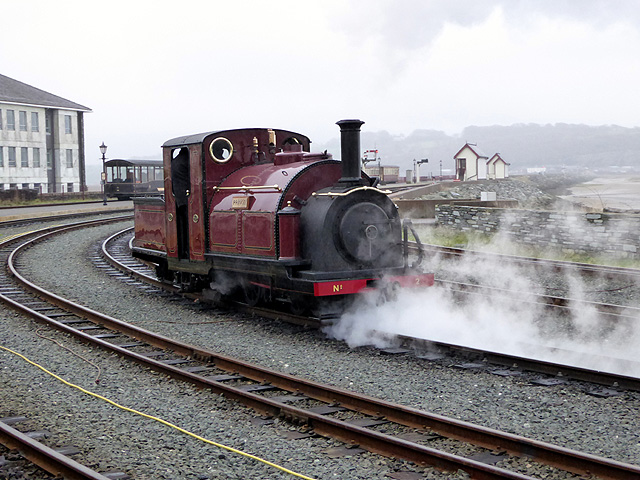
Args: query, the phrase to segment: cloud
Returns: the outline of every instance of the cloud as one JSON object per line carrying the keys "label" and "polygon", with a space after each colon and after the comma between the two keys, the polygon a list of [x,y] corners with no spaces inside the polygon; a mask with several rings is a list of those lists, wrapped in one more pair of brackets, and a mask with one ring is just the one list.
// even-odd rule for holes
{"label": "cloud", "polygon": [[469,125],[525,123],[572,123],[637,125],[637,118],[627,101],[640,80],[637,52],[640,47],[637,3],[623,0],[613,6],[602,1],[425,1],[357,0],[302,3],[289,0],[271,3],[254,0],[225,3],[192,1],[114,1],[104,4],[74,0],[62,2],[27,0],[3,5],[3,16],[18,19],[3,26],[3,37],[19,43],[19,47],[0,47],[2,73],[92,108],[94,113],[86,116],[87,161],[98,161],[98,145],[104,140],[110,147],[109,154],[120,157],[159,155],[159,144],[178,135],[225,128],[267,126],[297,130],[321,144],[339,135],[334,121],[352,116],[366,120],[365,131],[384,131],[406,135],[417,129],[434,129],[456,134]]}
{"label": "cloud", "polygon": [[346,3],[346,9],[334,14],[333,19],[338,30],[351,34],[355,42],[360,44],[372,39],[393,49],[404,50],[420,49],[432,43],[448,24],[470,29],[483,23],[497,10],[502,10],[508,23],[525,29],[540,18],[563,21],[581,22],[601,28],[609,25],[622,22],[636,25],[640,24],[640,10],[635,0],[623,0],[615,3],[615,9],[611,3],[601,0],[583,0],[579,2],[572,0],[488,0],[480,2],[473,0],[460,0],[453,2],[446,0],[432,0],[421,2],[386,0],[369,1],[363,0],[352,0]]}

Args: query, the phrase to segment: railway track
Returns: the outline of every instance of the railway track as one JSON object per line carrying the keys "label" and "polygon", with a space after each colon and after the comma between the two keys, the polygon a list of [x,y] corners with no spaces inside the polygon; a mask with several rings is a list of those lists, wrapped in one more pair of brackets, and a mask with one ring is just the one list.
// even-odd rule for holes
{"label": "railway track", "polygon": [[[578,274],[581,278],[597,280],[608,283],[613,282],[617,288],[605,289],[597,293],[615,292],[627,289],[640,283],[640,270],[633,268],[583,263],[508,255],[489,252],[484,252],[432,245],[423,245],[426,251],[447,260],[459,261],[468,260],[474,263],[477,259],[483,263],[472,265],[495,265],[500,266],[511,265],[521,268],[525,271],[534,272],[539,277],[545,277],[556,273],[564,279]],[[504,288],[498,288],[461,281],[452,281],[448,279],[440,279],[440,283],[449,285],[452,289],[468,291],[472,293],[491,290],[492,295],[510,295],[517,294],[524,301],[549,305],[553,307],[591,308],[604,315],[612,314],[614,321],[616,316],[621,317],[640,318],[640,308],[629,305],[623,305],[600,301],[592,301],[569,295],[556,295],[525,292],[514,292]],[[535,287],[536,283],[532,279],[530,287]],[[417,244],[413,243],[410,248],[417,249]]]}
{"label": "railway track", "polygon": [[[525,473],[505,469],[432,447],[442,436],[472,445],[477,456],[506,452],[524,458],[524,464],[531,459],[581,475],[589,473],[605,478],[640,478],[640,468],[481,427],[364,396],[266,369],[166,338],[92,311],[42,290],[21,277],[14,265],[26,244],[8,254],[10,274],[23,286],[1,286],[2,299],[39,321],[44,322],[158,371],[237,400],[263,414],[285,418],[305,425],[304,430],[337,438],[349,444],[356,444],[372,451],[449,471],[463,469],[475,478],[528,478]],[[23,288],[38,297],[31,298],[18,290]],[[381,424],[386,432],[395,431],[397,436],[381,432]],[[518,464],[518,458],[509,458],[508,463]],[[42,298],[55,306],[43,304]]]}
{"label": "railway track", "polygon": [[[450,343],[427,340],[406,335],[396,335],[383,332],[377,332],[382,337],[395,336],[399,343],[399,347],[407,349],[419,356],[435,349],[442,353],[449,352],[473,360],[479,360],[488,368],[495,366],[494,370],[506,367],[511,368],[513,373],[524,371],[534,372],[560,378],[582,381],[613,388],[640,391],[640,379],[635,377],[537,359],[469,347]],[[174,293],[178,292],[177,288],[157,280],[153,268],[131,257],[128,245],[128,229],[115,234],[103,242],[102,255],[109,264],[125,275]],[[311,318],[266,308],[257,308],[235,303],[232,308],[238,308],[248,313],[316,328],[326,324],[327,319]],[[532,294],[525,296],[519,295],[519,301],[544,305],[555,310],[565,311],[570,308],[582,307],[580,303],[569,306],[569,301],[564,298]],[[515,292],[456,282],[439,282],[464,295],[494,295],[514,295]],[[608,320],[613,322],[636,321],[640,318],[640,309],[634,309],[639,312],[638,316],[629,315],[629,310],[622,307],[585,302],[601,307],[599,311],[606,315]],[[566,357],[585,357],[572,351],[529,344],[521,346],[523,351],[534,350],[550,359],[561,353]],[[627,371],[640,371],[638,362],[594,355],[590,355],[602,364],[617,363],[618,367]],[[207,302],[206,296],[198,294],[182,294],[190,298]]]}
{"label": "railway track", "polygon": [[[12,424],[19,420],[19,418],[0,419],[0,443],[10,449],[17,450],[27,459],[53,475],[62,475],[65,479],[78,480],[111,480],[129,477],[119,472],[104,474],[95,471],[80,464],[68,456],[72,452],[68,450],[50,448],[34,439],[35,435],[24,434],[13,428]],[[51,233],[63,230],[68,231],[78,228],[114,221],[119,221],[130,216],[71,224],[64,227],[50,227],[16,237],[4,239],[0,244],[0,257],[5,265],[13,250],[12,245],[26,239],[33,240]],[[29,304],[27,297],[13,286],[5,269],[0,270],[0,297],[4,301],[17,301]],[[39,302],[43,308],[47,308],[43,302]],[[31,304],[33,308],[38,308],[35,304]]]}
{"label": "railway track", "polygon": [[634,321],[640,318],[640,308],[628,306],[597,302],[581,299],[569,298],[549,295],[515,291],[507,289],[469,283],[437,279],[437,282],[452,291],[463,293],[470,295],[490,295],[494,298],[501,297],[513,297],[515,294],[520,302],[547,306],[558,311],[565,309],[577,309],[592,308],[604,317],[610,317],[610,321],[621,321],[626,319]]}
{"label": "railway track", "polygon": [[[630,268],[530,258],[427,245],[427,250],[439,257],[454,262],[438,265],[445,274],[436,278],[436,284],[448,290],[457,303],[474,305],[488,299],[498,304],[497,312],[509,305],[518,303],[520,312],[538,312],[539,324],[560,334],[562,330],[579,332],[585,340],[598,334],[602,344],[617,342],[608,335],[635,329],[640,321],[640,308],[628,304],[637,299],[640,270]],[[574,365],[607,365],[606,369],[619,372],[640,372],[640,365],[628,355],[626,359],[614,358],[619,352],[596,354],[589,360],[585,354],[577,355],[565,348],[554,348],[522,343],[523,351],[539,350],[548,360],[566,353],[575,357]],[[598,372],[590,374],[586,372],[572,372],[567,376],[597,383],[613,384],[618,380],[601,378]],[[545,294],[541,290],[562,289],[562,284],[572,287],[573,295],[565,296]],[[508,287],[509,281],[494,281],[502,275],[506,278],[522,277],[518,290]],[[456,260],[463,262],[470,260],[463,268],[457,269]],[[626,388],[637,390],[635,379]],[[609,295],[620,291],[627,291],[626,295]],[[566,373],[552,366],[549,370]],[[493,277],[483,272],[493,272]],[[512,265],[518,266],[516,270],[512,269]],[[452,345],[443,344],[447,349]]]}
{"label": "railway track", "polygon": [[[73,447],[52,448],[42,443],[38,439],[47,435],[48,432],[40,431],[31,431],[23,432],[12,427],[13,425],[27,419],[23,417],[10,417],[8,418],[0,418],[0,444],[11,450],[18,451],[21,457],[38,466],[50,474],[62,477],[67,480],[125,480],[131,478],[122,472],[110,472],[103,474],[95,471],[75,461],[70,457],[79,452]],[[0,461],[0,478],[18,478],[19,472],[25,472],[26,478],[32,478],[33,472],[30,464],[15,460],[5,462],[9,464],[13,463],[17,466],[5,465]],[[5,456],[0,456],[3,461]]]}
{"label": "railway track", "polygon": [[[640,270],[632,268],[602,265],[536,258],[487,252],[482,252],[452,247],[448,247],[426,244],[422,244],[426,252],[442,255],[446,258],[453,259],[467,257],[486,259],[493,262],[500,263],[505,262],[522,265],[535,268],[541,268],[547,271],[559,271],[564,272],[569,271],[579,273],[585,275],[596,275],[605,278],[627,278],[636,281],[640,279]],[[412,248],[417,248],[417,244],[412,243]]]}

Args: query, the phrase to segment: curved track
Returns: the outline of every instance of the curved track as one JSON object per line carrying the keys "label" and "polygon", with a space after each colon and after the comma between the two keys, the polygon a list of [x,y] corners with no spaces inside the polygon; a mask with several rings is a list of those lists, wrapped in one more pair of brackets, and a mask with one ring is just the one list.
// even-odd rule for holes
{"label": "curved track", "polygon": [[[126,249],[120,243],[120,247],[116,248],[119,252],[120,260],[107,252],[107,244],[121,235],[127,233],[123,230],[104,243],[104,255],[109,258],[111,263],[123,271],[127,272],[140,278],[144,279],[146,275],[153,275],[152,271],[145,266],[132,267],[131,262],[131,258]],[[442,425],[434,426],[434,417],[429,417],[432,418],[428,421],[423,418],[412,424],[414,426],[421,425],[423,427],[427,426],[430,430],[462,438],[468,438],[468,434],[453,433],[448,429],[451,427],[443,427]],[[340,403],[341,406],[359,402],[347,401],[342,397],[335,396],[335,393],[329,393],[316,398]],[[387,419],[398,417],[381,409],[380,405],[376,404],[373,408],[369,408],[363,413],[374,412],[378,415],[382,414]],[[490,440],[482,446],[500,445],[504,445],[509,442],[502,440],[496,440],[494,444]],[[261,377],[257,377],[263,381],[268,381],[271,386],[277,383],[272,377]],[[294,390],[298,392],[308,392],[299,385],[294,385]],[[358,439],[359,444],[367,444]],[[512,452],[518,452],[517,448],[513,448]],[[237,366],[231,370],[237,371]],[[282,315],[276,312],[274,315]],[[611,381],[610,377],[607,382]],[[156,281],[152,279],[149,281]]]}
{"label": "curved track", "polygon": [[[0,443],[11,449],[16,449],[26,458],[46,471],[54,475],[62,475],[65,479],[76,480],[107,480],[115,478],[129,478],[121,474],[112,474],[108,476],[89,469],[57,450],[51,448],[35,440],[31,437],[11,427],[8,423],[0,420]],[[131,216],[103,219],[96,221],[82,222],[61,227],[51,227],[3,240],[0,244],[0,257],[4,264],[8,264],[14,245],[29,239],[36,241],[51,233],[62,231],[67,231],[88,226],[122,220]],[[21,296],[25,293],[15,285],[7,274],[8,272],[3,268],[0,272],[0,299],[6,304],[15,308],[22,303],[28,303],[27,297]],[[48,308],[45,303],[38,301],[31,305],[33,309],[42,308]]]}
{"label": "curved track", "polygon": [[[438,349],[442,352],[446,351],[458,353],[465,357],[480,360],[485,364],[511,368],[516,364],[518,371],[536,372],[567,379],[573,379],[616,388],[640,391],[640,379],[634,377],[536,359],[483,350],[448,343],[431,341],[399,334],[400,346],[415,351],[417,355]],[[127,229],[113,235],[103,243],[102,254],[109,264],[125,274],[144,282],[174,293],[178,292],[177,288],[156,279],[153,268],[132,258],[126,240],[126,235],[131,233],[132,229]],[[233,306],[253,314],[318,328],[323,323],[318,319],[304,317],[265,308],[252,308],[237,303]],[[519,301],[543,304],[554,310],[564,310],[582,306],[573,302],[572,308],[567,305],[568,300],[558,297],[531,294],[527,296],[520,294]],[[513,292],[480,286],[446,281],[448,288],[453,289],[464,295],[509,294]],[[598,307],[605,314],[608,321],[636,320],[640,319],[640,308],[638,316],[632,315],[622,307],[598,304],[590,302]],[[640,370],[638,363],[630,360],[618,360],[619,365],[629,370]],[[191,298],[206,301],[206,294],[182,294]],[[547,348],[547,354],[560,353],[558,348]],[[601,357],[600,361],[609,363],[615,359]],[[536,345],[536,350],[543,351],[543,347]],[[565,354],[576,354],[566,349]],[[619,310],[625,313],[614,313]],[[381,337],[387,335],[380,332]]]}
{"label": "curved track", "polygon": [[[39,297],[29,299],[22,293],[14,292],[18,286],[2,287],[2,298],[11,305],[36,319],[159,371],[238,400],[260,412],[306,423],[318,434],[332,436],[349,443],[355,443],[373,451],[450,471],[463,469],[475,478],[530,478],[525,475],[425,446],[434,434],[445,436],[473,444],[479,449],[506,451],[514,455],[529,458],[579,474],[594,473],[603,478],[640,478],[640,468],[477,426],[368,397],[276,372],[162,337],[67,301],[30,283],[19,274],[14,262],[26,244],[10,253],[8,261],[10,271],[20,285]],[[417,441],[381,433],[375,427],[389,422],[395,423],[394,431],[421,437]],[[40,298],[56,306],[56,311],[44,311]]]}

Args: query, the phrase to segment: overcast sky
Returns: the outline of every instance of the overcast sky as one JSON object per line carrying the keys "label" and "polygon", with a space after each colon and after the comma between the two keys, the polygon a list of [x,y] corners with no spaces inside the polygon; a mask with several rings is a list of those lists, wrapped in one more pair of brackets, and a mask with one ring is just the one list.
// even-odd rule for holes
{"label": "overcast sky", "polygon": [[468,125],[510,125],[514,123],[577,123],[590,125],[613,124],[629,127],[639,126],[640,50],[640,2],[633,0],[427,0],[217,1],[111,0],[107,2],[51,0],[2,1],[0,73],[84,105],[94,110],[85,116],[86,163],[98,163],[100,142],[108,144],[108,158],[160,157],[160,145],[170,137],[221,129],[258,126],[290,129],[307,135],[318,145],[338,136],[337,119],[360,118],[366,122],[362,130],[407,134],[417,129],[436,129],[455,135]]}

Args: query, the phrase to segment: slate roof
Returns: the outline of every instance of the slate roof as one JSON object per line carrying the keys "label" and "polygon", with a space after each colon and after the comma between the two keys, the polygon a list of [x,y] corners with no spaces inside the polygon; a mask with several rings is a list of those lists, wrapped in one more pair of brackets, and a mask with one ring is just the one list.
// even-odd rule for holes
{"label": "slate roof", "polygon": [[499,153],[495,153],[487,162],[487,164],[496,162],[499,160],[506,164],[506,165],[510,165],[510,163],[508,163],[501,157]]}
{"label": "slate roof", "polygon": [[466,143],[454,156],[455,157],[452,158],[457,159],[458,155],[466,148],[468,148],[480,159],[488,159],[489,157],[480,151],[475,144]]}
{"label": "slate roof", "polygon": [[82,105],[52,94],[24,83],[0,74],[0,102],[22,105],[26,105],[42,107],[47,107],[70,110],[90,112],[91,109]]}

